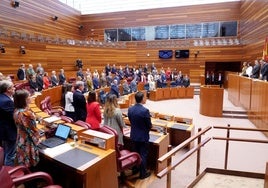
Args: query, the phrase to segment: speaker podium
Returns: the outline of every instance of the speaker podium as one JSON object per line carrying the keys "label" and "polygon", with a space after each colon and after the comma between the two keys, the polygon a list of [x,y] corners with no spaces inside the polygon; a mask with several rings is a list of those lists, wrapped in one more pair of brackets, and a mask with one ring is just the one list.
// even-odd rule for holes
{"label": "speaker podium", "polygon": [[224,89],[216,85],[202,85],[200,88],[200,104],[199,113],[206,116],[216,117],[220,117],[222,116],[223,106],[223,93]]}

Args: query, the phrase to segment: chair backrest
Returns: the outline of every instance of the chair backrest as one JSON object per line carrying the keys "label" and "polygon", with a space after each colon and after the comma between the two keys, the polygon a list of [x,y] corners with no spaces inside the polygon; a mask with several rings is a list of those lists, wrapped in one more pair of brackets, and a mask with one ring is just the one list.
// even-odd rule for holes
{"label": "chair backrest", "polygon": [[47,104],[45,99],[40,102],[40,107],[42,111],[45,111],[47,108]]}
{"label": "chair backrest", "polygon": [[3,167],[0,167],[0,182],[1,188],[13,188],[14,186],[12,179],[5,167],[1,166]]}
{"label": "chair backrest", "polygon": [[91,129],[91,125],[88,123],[81,120],[77,120],[79,121],[74,122],[74,124],[85,128],[87,129]]}
{"label": "chair backrest", "polygon": [[74,122],[73,119],[67,116],[62,115],[61,117],[60,115],[61,120],[62,120],[68,123],[73,123]]}
{"label": "chair backrest", "polygon": [[121,148],[118,144],[118,135],[116,130],[108,126],[104,125],[97,130],[108,134],[111,134],[115,136],[115,140],[117,163],[117,171],[120,172],[124,171],[124,170],[132,168],[133,166],[137,166],[140,165],[141,161],[141,158],[139,154],[135,152],[132,152],[128,150],[121,150]]}
{"label": "chair backrest", "polygon": [[118,144],[118,135],[116,130],[106,125],[105,125],[101,127],[99,127],[97,131],[103,132],[109,134],[114,135],[115,137],[115,147],[117,151],[116,154],[118,157],[118,154],[120,147]]}
{"label": "chair backrest", "polygon": [[44,100],[46,101],[47,107],[50,111],[52,108],[51,101],[51,97],[50,96],[46,96]]}
{"label": "chair backrest", "polygon": [[[1,188],[13,188],[18,187],[26,182],[28,182],[34,180],[40,180],[47,185],[46,188],[62,188],[61,186],[53,184],[53,180],[51,176],[47,173],[43,172],[36,172],[32,173],[28,170],[25,170],[28,168],[24,166],[17,166],[13,168],[15,169],[9,170],[7,168],[3,166],[4,167],[0,167],[0,182]],[[25,172],[22,176],[18,177],[12,177],[12,173],[17,173],[15,172],[20,171]]]}

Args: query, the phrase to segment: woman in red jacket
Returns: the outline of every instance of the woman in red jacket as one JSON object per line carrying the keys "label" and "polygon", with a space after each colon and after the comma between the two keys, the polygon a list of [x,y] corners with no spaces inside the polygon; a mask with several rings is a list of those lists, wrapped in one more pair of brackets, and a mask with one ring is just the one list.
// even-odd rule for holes
{"label": "woman in red jacket", "polygon": [[44,86],[43,89],[48,89],[48,88],[50,85],[50,80],[48,76],[48,74],[49,73],[45,72],[43,78],[43,82]]}
{"label": "woman in red jacket", "polygon": [[87,104],[87,113],[86,122],[90,124],[92,129],[98,129],[100,127],[101,119],[101,115],[100,106],[98,102],[96,100],[96,93],[93,91],[92,91],[88,93]]}

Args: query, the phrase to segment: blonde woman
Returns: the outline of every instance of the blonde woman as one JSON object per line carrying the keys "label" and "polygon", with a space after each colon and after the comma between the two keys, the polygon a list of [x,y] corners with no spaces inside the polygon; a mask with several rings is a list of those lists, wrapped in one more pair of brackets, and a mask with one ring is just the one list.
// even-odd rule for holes
{"label": "blonde woman", "polygon": [[88,75],[86,78],[86,82],[89,93],[90,92],[94,90],[93,83],[91,75]]}
{"label": "blonde woman", "polygon": [[106,99],[106,101],[104,109],[104,125],[107,125],[116,130],[118,135],[118,143],[119,145],[123,145],[123,129],[125,126],[125,124],[122,118],[122,113],[119,107],[118,106],[117,99],[116,95],[112,94],[109,94]]}

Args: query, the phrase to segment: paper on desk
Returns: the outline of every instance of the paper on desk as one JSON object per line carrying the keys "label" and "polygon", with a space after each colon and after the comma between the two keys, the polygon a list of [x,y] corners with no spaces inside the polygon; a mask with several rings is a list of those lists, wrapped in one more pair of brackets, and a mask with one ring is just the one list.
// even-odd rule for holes
{"label": "paper on desk", "polygon": [[52,123],[56,121],[61,120],[61,118],[57,116],[49,116],[51,117],[44,118],[43,121],[45,121],[47,123]]}
{"label": "paper on desk", "polygon": [[70,150],[74,148],[68,143],[64,143],[66,144],[62,144],[53,148],[47,148],[42,150],[41,152],[47,155],[48,156],[53,158],[54,157]]}

